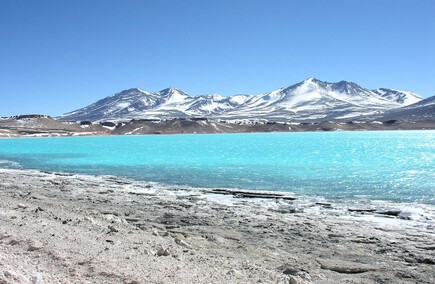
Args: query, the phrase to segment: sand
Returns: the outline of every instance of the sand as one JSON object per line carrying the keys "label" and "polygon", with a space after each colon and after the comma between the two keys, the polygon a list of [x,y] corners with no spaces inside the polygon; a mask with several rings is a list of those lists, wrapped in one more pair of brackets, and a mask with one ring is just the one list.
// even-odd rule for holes
{"label": "sand", "polygon": [[338,203],[311,197],[297,196],[297,199],[245,197],[214,193],[209,190],[164,186],[152,183],[140,182],[112,176],[93,176],[0,169],[0,283],[311,283],[435,283],[435,209],[432,205],[399,204],[380,202]]}

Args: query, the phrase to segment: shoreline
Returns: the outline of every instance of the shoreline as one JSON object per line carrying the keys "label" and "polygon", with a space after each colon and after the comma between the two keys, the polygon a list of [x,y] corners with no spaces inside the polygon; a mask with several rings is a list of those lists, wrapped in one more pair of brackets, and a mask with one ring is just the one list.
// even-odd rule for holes
{"label": "shoreline", "polygon": [[151,185],[154,187],[163,189],[169,191],[173,190],[180,191],[195,191],[203,194],[226,195],[232,196],[236,198],[252,198],[275,199],[280,198],[286,200],[308,200],[314,203],[325,203],[339,205],[343,207],[356,205],[357,206],[377,206],[374,204],[384,204],[377,207],[400,207],[404,205],[409,206],[432,206],[435,213],[435,203],[416,201],[404,201],[396,199],[384,199],[369,195],[361,195],[350,197],[345,197],[341,196],[337,197],[326,196],[315,194],[302,193],[277,189],[271,189],[267,190],[263,189],[232,187],[203,187],[185,184],[175,184],[158,181],[144,180],[140,178],[118,175],[114,175],[110,173],[106,174],[89,174],[81,172],[55,171],[32,168],[24,168],[17,162],[9,160],[0,160],[0,171],[10,171],[37,172],[45,174],[52,174],[62,176],[71,176],[98,177],[120,180],[125,180],[130,183],[146,184],[147,187]]}
{"label": "shoreline", "polygon": [[358,131],[416,130],[435,130],[435,120],[431,119],[411,121],[387,120],[389,121],[328,121],[294,122],[289,121],[279,122],[272,121],[268,122],[252,121],[230,121],[207,119],[175,119],[159,121],[141,120],[133,120],[116,123],[109,122],[111,126],[106,126],[107,122],[75,122],[59,121],[49,117],[41,117],[37,116],[24,119],[12,118],[0,120],[0,138],[43,137],[107,136],[140,135],[159,135],[182,134],[207,134],[230,133],[284,133],[313,132]]}
{"label": "shoreline", "polygon": [[[385,214],[367,207],[350,208],[349,205],[301,198],[289,199],[216,194],[210,190],[199,191],[186,188],[163,188],[155,184],[110,176],[94,176],[40,172],[35,170],[12,170],[0,169],[0,282],[9,283],[106,283],[380,283],[434,283],[435,206],[430,205],[400,204],[416,211],[402,215],[393,210]],[[381,203],[377,209],[388,207]],[[370,202],[371,207],[378,202]]]}

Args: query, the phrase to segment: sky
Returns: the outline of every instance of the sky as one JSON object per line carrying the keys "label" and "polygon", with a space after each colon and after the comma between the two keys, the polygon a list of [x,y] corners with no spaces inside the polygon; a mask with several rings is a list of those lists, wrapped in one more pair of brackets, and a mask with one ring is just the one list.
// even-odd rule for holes
{"label": "sky", "polygon": [[191,95],[218,94],[224,95],[245,94],[259,94],[295,84],[309,77],[329,82],[348,80],[370,89],[382,87],[412,91],[424,97],[435,96],[435,0],[408,1],[396,0],[302,0],[298,1],[284,0],[185,0],[181,1],[157,0],[40,0],[36,1],[14,0],[0,0],[0,116],[35,113],[56,116],[85,106],[122,90],[136,87],[154,92],[170,87],[176,87]]}

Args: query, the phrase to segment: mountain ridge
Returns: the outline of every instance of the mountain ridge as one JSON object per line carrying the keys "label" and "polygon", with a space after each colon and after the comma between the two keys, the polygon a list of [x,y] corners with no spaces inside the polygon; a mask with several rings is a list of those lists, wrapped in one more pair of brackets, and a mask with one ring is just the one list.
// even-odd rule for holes
{"label": "mountain ridge", "polygon": [[420,101],[424,98],[412,92],[383,88],[372,90],[367,89],[353,82],[345,81],[334,83],[325,82],[311,77],[305,80],[287,87],[283,87],[267,93],[254,95],[246,95],[222,96],[217,94],[197,96],[191,96],[179,89],[173,87],[164,89],[158,92],[150,92],[137,88],[127,89],[102,99],[83,108],[61,115],[57,119],[66,120],[117,121],[135,119],[165,119],[195,117],[202,117],[233,120],[238,119],[262,119],[270,121],[318,121],[351,119],[371,115],[380,114],[394,109],[398,109]]}
{"label": "mountain ridge", "polygon": [[418,102],[401,108],[388,111],[383,115],[382,120],[398,120],[407,121],[430,120],[435,120],[435,96],[433,96],[422,100]]}

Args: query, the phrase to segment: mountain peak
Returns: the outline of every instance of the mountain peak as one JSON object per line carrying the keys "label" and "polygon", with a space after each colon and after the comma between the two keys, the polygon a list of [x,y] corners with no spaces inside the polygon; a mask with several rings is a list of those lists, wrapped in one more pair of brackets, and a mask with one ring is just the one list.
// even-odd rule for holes
{"label": "mountain peak", "polygon": [[111,98],[123,97],[127,96],[130,97],[134,97],[151,94],[149,92],[142,90],[138,88],[129,88],[131,89],[126,89],[112,95],[107,98]]}
{"label": "mountain peak", "polygon": [[134,92],[147,93],[147,92],[142,90],[138,88],[129,88],[131,89],[127,89],[120,92],[123,93],[130,93]]}
{"label": "mountain peak", "polygon": [[306,79],[302,82],[307,83],[316,83],[314,84],[318,83],[323,82],[313,77],[310,77]]}
{"label": "mountain peak", "polygon": [[164,89],[160,91],[158,92],[160,93],[185,93],[179,89],[175,87],[171,87],[169,88]]}
{"label": "mountain peak", "polygon": [[173,87],[171,87],[163,90],[157,93],[160,97],[162,99],[168,103],[180,103],[191,97],[189,95],[178,89]]}

